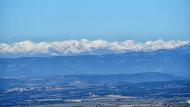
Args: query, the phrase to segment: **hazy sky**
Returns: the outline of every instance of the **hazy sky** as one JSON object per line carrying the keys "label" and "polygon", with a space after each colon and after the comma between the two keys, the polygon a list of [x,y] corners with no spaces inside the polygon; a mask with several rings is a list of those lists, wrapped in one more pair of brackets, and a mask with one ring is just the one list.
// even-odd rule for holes
{"label": "hazy sky", "polygon": [[41,41],[50,41],[72,39],[80,39],[84,38],[92,40],[97,39],[115,40],[120,41],[129,39],[133,39],[139,41],[154,40],[160,38],[167,40],[175,39],[185,40],[190,39],[190,0],[0,0],[0,42],[12,42],[24,40]]}

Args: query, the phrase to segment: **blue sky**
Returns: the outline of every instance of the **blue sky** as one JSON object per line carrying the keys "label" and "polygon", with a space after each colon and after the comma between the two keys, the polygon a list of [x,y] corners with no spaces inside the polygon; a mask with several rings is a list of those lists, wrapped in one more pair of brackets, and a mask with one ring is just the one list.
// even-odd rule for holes
{"label": "blue sky", "polygon": [[12,42],[25,40],[40,41],[52,41],[72,39],[80,39],[85,38],[91,40],[97,39],[114,40],[120,41],[124,40],[131,39],[138,41],[155,40],[161,38],[165,40],[190,40],[190,0],[0,0],[0,42]]}

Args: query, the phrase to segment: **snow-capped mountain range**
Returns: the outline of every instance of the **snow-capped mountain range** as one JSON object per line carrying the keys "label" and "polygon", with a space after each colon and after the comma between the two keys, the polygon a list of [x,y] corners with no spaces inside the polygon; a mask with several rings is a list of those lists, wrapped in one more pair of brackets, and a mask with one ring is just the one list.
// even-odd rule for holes
{"label": "snow-capped mountain range", "polygon": [[134,41],[135,40],[128,40],[119,42],[117,41],[112,41],[112,42],[104,40],[97,40],[91,41],[86,39],[82,39],[80,40],[68,40],[64,41],[44,42],[40,42],[24,41],[13,43],[12,44],[0,43],[0,56],[2,57],[6,57],[10,56],[14,57],[23,56],[36,56],[43,55],[52,56],[71,55],[76,55],[87,54],[94,55],[98,54],[117,53],[123,53],[129,51],[152,51],[162,49],[171,49],[179,47],[185,45],[190,44],[190,40],[183,41],[181,40],[177,40],[165,41],[161,39],[159,39],[155,41],[148,41],[143,43]]}

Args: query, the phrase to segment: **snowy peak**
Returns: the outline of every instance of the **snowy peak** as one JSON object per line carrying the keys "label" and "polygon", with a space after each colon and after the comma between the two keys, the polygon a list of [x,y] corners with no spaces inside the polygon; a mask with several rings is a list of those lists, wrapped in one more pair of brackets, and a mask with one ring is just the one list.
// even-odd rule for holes
{"label": "snowy peak", "polygon": [[68,55],[88,54],[97,54],[116,53],[121,53],[129,51],[149,51],[163,49],[171,49],[190,44],[190,41],[173,40],[169,41],[164,41],[160,39],[155,41],[148,41],[144,43],[133,41],[135,40],[128,40],[119,42],[117,41],[109,42],[111,41],[101,40],[97,40],[91,41],[86,39],[83,39],[79,40],[68,40],[64,41],[44,42],[40,42],[24,41],[18,42],[11,44],[0,43],[0,55],[3,56],[9,55],[14,56],[22,56],[41,55],[53,55],[51,56]]}

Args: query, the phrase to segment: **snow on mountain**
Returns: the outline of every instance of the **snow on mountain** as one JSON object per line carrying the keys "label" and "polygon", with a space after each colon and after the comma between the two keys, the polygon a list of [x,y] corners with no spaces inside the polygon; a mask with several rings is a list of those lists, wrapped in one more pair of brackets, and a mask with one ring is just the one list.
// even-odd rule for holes
{"label": "snow on mountain", "polygon": [[[190,44],[190,40],[184,41],[178,40],[164,41],[160,39],[155,41],[148,41],[144,43],[133,41],[135,40],[128,40],[120,42],[116,41],[110,42],[111,41],[101,40],[97,40],[91,41],[86,39],[82,39],[80,40],[68,40],[64,41],[46,42],[40,42],[24,41],[18,42],[11,44],[0,43],[0,55],[3,56],[1,55],[7,56],[5,55],[14,56],[18,56],[43,55],[50,55],[55,56],[64,55],[68,55],[87,54],[96,54],[99,52],[100,54],[111,53],[121,53],[129,51],[150,51],[162,49],[170,49],[179,47],[185,45]],[[101,51],[101,52],[98,51],[102,50]]]}

